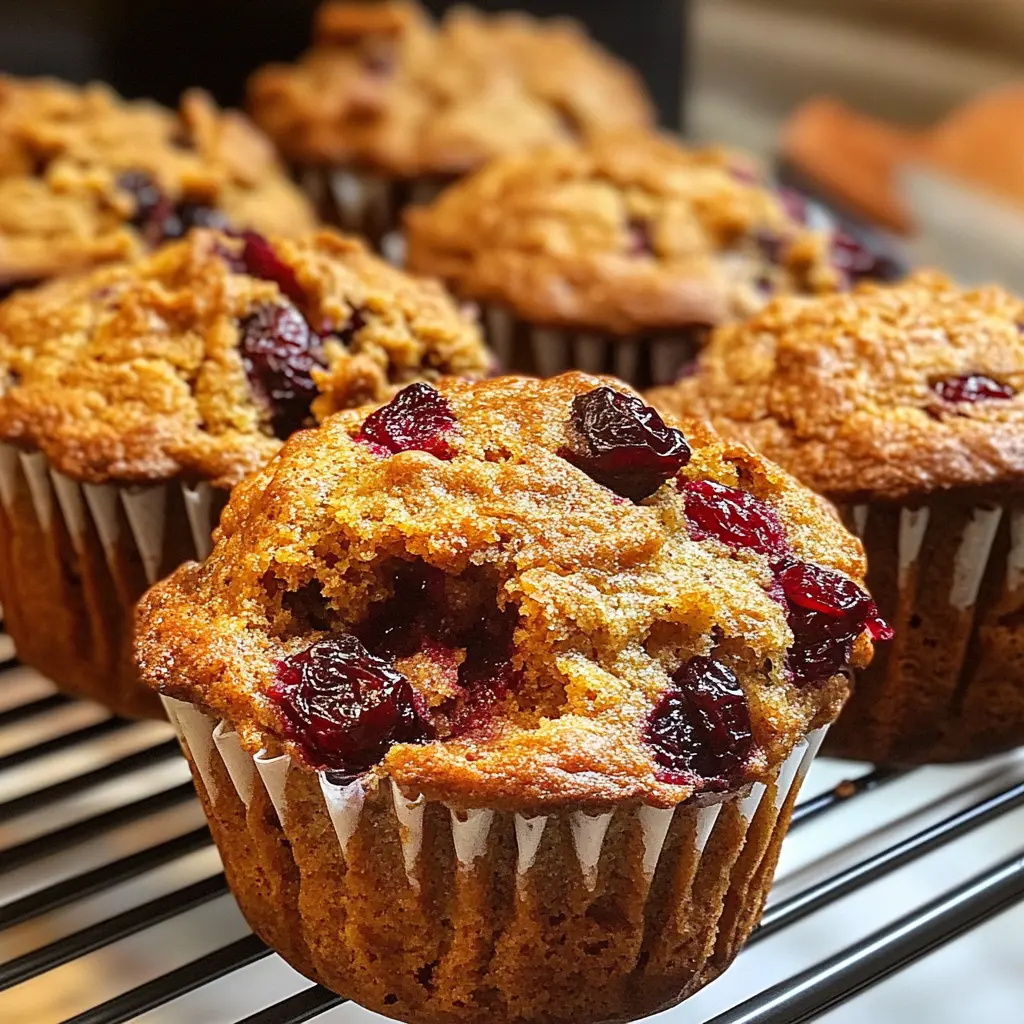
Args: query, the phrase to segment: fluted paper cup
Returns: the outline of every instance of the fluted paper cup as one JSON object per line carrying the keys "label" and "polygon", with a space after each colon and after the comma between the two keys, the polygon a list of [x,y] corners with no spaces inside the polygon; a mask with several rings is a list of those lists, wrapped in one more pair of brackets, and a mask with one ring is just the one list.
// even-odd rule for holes
{"label": "fluted paper cup", "polygon": [[868,587],[895,633],[894,641],[877,649],[872,666],[858,674],[855,690],[829,737],[828,753],[884,764],[946,762],[983,757],[1024,744],[1024,504],[970,501],[950,494],[914,506],[881,503],[850,506],[842,510],[848,527],[862,539],[869,559]]}
{"label": "fluted paper cup", "polygon": [[822,740],[825,729],[809,734],[768,782],[665,809],[631,804],[592,814],[580,810],[530,816],[485,808],[449,807],[370,776],[336,785],[329,776],[264,750],[251,757],[230,725],[189,704],[163,698],[189,763],[234,893],[253,930],[303,974],[371,1009],[404,1021],[491,1024],[498,1020],[573,1024],[632,1020],[671,1006],[718,975],[729,964],[760,917],[802,779]]}
{"label": "fluted paper cup", "polygon": [[137,679],[132,654],[132,626],[135,603],[147,587],[185,560],[205,557],[211,546],[210,536],[226,496],[203,483],[193,486],[177,482],[136,487],[80,483],[53,469],[41,452],[25,452],[10,444],[0,444],[0,593],[6,613],[5,625],[21,660],[50,678],[63,690],[101,702],[120,714],[135,717],[162,717],[161,703]]}

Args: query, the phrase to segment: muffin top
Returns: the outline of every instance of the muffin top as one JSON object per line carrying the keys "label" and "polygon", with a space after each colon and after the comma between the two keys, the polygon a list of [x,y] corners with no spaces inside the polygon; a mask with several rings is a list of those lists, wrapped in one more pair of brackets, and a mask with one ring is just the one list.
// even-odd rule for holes
{"label": "muffin top", "polygon": [[923,271],[898,286],[863,284],[855,292],[816,299],[780,298],[744,324],[719,328],[702,355],[696,375],[649,395],[659,408],[709,417],[721,431],[764,451],[809,486],[835,500],[906,500],[952,489],[1021,488],[1024,479],[1024,303],[997,286],[964,291],[939,274]]}
{"label": "muffin top", "polygon": [[269,144],[241,114],[219,111],[206,95],[195,90],[185,94],[177,113],[146,101],[127,102],[101,84],[77,87],[49,79],[23,80],[0,76],[0,286],[32,282],[76,268],[135,256],[165,239],[178,237],[194,226],[248,228],[271,234],[300,234],[314,227],[313,215],[301,193],[284,175]]}
{"label": "muffin top", "polygon": [[334,409],[387,399],[401,385],[446,374],[482,375],[490,366],[475,324],[462,314],[437,283],[412,278],[371,255],[360,242],[325,231],[291,239],[193,230],[187,238],[126,264],[114,264],[16,294],[0,305],[0,440],[43,451],[56,470],[85,482],[139,482],[196,478],[227,487],[270,457],[289,434]]}
{"label": "muffin top", "polygon": [[572,372],[552,379],[505,378],[410,385],[383,408],[344,411],[290,440],[274,460],[234,491],[206,563],[185,565],[142,600],[136,650],[144,680],[167,695],[195,703],[233,723],[248,751],[285,752],[336,781],[363,773],[459,806],[526,810],[633,800],[669,807],[695,793],[731,790],[770,774],[808,730],[832,720],[847,692],[846,667],[864,664],[884,626],[859,584],[864,571],[862,551],[824,502],[749,449],[723,441],[700,422],[666,423],[621,382]]}
{"label": "muffin top", "polygon": [[418,5],[406,2],[324,4],[317,14],[314,46],[294,65],[273,65],[259,71],[249,82],[249,109],[286,156],[299,163],[353,165],[399,177],[458,175],[496,156],[622,126],[651,124],[653,110],[638,75],[598,47],[577,24],[564,20],[536,20],[522,14],[485,15],[468,8],[455,8],[439,25],[430,21]]}
{"label": "muffin top", "polygon": [[410,209],[406,215],[409,266],[443,277],[463,297],[500,304],[535,323],[593,329],[622,334],[718,322],[752,312],[773,292],[827,292],[845,284],[844,274],[833,264],[831,232],[812,230],[803,222],[808,208],[794,195],[765,187],[742,158],[717,148],[690,149],[655,134],[633,132],[604,136],[584,146],[564,145],[505,158],[452,186],[429,206]]}

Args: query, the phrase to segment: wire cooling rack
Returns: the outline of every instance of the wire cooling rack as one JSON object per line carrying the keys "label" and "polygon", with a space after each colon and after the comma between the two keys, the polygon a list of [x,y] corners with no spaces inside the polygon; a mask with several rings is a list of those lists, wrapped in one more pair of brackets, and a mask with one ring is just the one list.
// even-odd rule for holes
{"label": "wire cooling rack", "polygon": [[[7,1024],[116,1024],[129,1021],[200,1024],[287,1024],[384,1020],[299,977],[248,932],[230,897],[182,759],[167,725],[110,718],[101,708],[55,693],[49,683],[17,662],[9,638],[0,634],[0,1020]],[[960,769],[883,770],[834,762],[816,765],[803,791],[768,911],[745,951],[722,979],[658,1021],[698,1024],[795,1024],[816,1019],[1024,899],[1024,756],[1016,754]],[[904,909],[900,897],[918,891],[912,882],[935,857],[945,858],[941,891]],[[945,973],[939,999],[955,1001],[957,990],[973,991],[978,978]],[[1017,943],[1009,973],[1024,977],[1024,953]],[[812,926],[803,946],[778,945]],[[869,905],[884,921],[873,931],[865,923]]]}

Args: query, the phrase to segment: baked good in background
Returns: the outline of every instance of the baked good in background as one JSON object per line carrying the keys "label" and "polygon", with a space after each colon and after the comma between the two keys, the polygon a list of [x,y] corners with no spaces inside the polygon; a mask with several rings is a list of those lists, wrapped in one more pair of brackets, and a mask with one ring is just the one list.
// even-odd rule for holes
{"label": "baked good in background", "polygon": [[148,585],[186,559],[203,555],[230,487],[273,455],[285,437],[335,409],[389,398],[400,386],[446,373],[484,375],[491,364],[476,329],[436,283],[416,280],[377,259],[358,241],[323,231],[294,239],[197,231],[139,259],[16,293],[0,307],[0,595],[18,656],[66,690],[99,700],[123,715],[160,715],[156,697],[138,684],[130,653],[133,605]]}
{"label": "baked good in background", "polygon": [[1024,604],[1022,491],[1024,480],[1024,302],[998,287],[963,290],[936,273],[921,273],[894,287],[865,284],[852,293],[809,300],[782,297],[745,323],[716,331],[691,379],[649,395],[659,409],[708,417],[722,432],[752,445],[839,506],[845,522],[863,539],[868,559],[868,585],[896,637],[857,678],[854,694],[827,741],[830,753],[883,764],[955,761],[991,755],[1024,744]]}
{"label": "baked good in background", "polygon": [[459,298],[479,304],[491,348],[508,369],[549,375],[575,366],[591,372],[610,372],[639,386],[671,382],[691,360],[713,325],[750,315],[776,293],[821,293],[843,288],[863,276],[899,274],[894,262],[839,231],[829,217],[792,191],[771,186],[749,157],[716,147],[690,148],[665,135],[630,132],[500,158],[449,188],[429,205],[410,209],[405,218],[408,266],[444,280]]}
{"label": "baked good in background", "polygon": [[[291,440],[267,467],[234,490],[210,558],[181,568],[142,599],[136,648],[143,678],[166,697],[233,889],[252,928],[302,973],[376,1011],[409,1022],[584,1022],[634,1019],[670,1007],[727,967],[760,915],[803,772],[847,694],[849,665],[863,666],[884,626],[861,586],[863,552],[824,503],[764,459],[693,422],[664,421],[619,381],[574,373],[547,380],[512,378],[411,385],[382,407],[343,412]],[[826,629],[811,608],[831,608]]]}
{"label": "baked good in background", "polygon": [[257,71],[248,84],[248,108],[298,174],[327,220],[379,241],[397,226],[401,209],[496,156],[622,127],[652,124],[654,111],[640,76],[599,47],[580,26],[566,19],[539,20],[522,13],[486,14],[468,7],[455,8],[437,23],[417,4],[397,0],[373,4],[337,2],[323,4],[315,18],[313,46],[294,65],[272,65]]}
{"label": "baked good in background", "polygon": [[315,226],[312,208],[283,170],[270,144],[241,113],[219,110],[203,92],[187,91],[176,112],[148,101],[126,101],[101,83],[78,87],[51,79],[24,79],[2,76],[0,80],[0,292],[104,263],[133,258],[196,227],[249,230],[275,235],[301,235]]}

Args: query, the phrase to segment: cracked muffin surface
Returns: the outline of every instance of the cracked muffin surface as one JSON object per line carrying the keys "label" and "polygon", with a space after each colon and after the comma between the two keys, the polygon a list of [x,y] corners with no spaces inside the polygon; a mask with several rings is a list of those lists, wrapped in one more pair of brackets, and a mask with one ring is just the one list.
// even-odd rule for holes
{"label": "cracked muffin surface", "polygon": [[0,440],[42,451],[55,469],[81,482],[157,482],[173,478],[202,479],[226,488],[267,460],[288,434],[339,408],[387,398],[405,383],[446,374],[484,375],[490,364],[476,328],[436,283],[412,278],[371,255],[359,241],[324,231],[295,239],[198,231],[134,262],[97,268],[86,274],[15,294],[0,306]]}
{"label": "cracked muffin surface", "polygon": [[126,101],[104,85],[73,86],[53,79],[0,78],[0,287],[21,285],[92,265],[133,257],[167,239],[179,237],[193,227],[252,229],[265,233],[299,235],[316,225],[310,205],[285,175],[268,141],[240,113],[220,111],[206,94],[194,89],[184,95],[177,112],[147,101]]}
{"label": "cracked muffin surface", "polygon": [[368,772],[453,806],[512,809],[604,806],[628,799],[668,808],[696,793],[737,789],[774,771],[807,732],[832,720],[846,695],[848,669],[870,659],[871,636],[885,636],[870,599],[859,589],[864,567],[861,549],[824,503],[770,463],[693,421],[665,423],[620,382],[574,373],[546,381],[518,378],[412,385],[383,407],[344,411],[290,440],[274,460],[234,491],[208,561],[182,567],[142,600],[136,651],[143,677],[150,686],[229,720],[246,749],[289,752],[301,766],[343,776]]}

